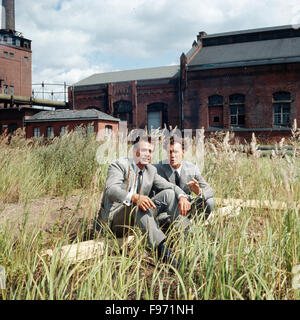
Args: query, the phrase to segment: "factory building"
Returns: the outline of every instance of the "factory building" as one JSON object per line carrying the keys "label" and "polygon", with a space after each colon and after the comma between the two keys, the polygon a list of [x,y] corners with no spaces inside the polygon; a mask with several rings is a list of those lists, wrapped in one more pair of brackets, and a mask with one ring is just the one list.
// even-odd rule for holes
{"label": "factory building", "polygon": [[204,32],[199,33],[190,51],[181,55],[179,65],[173,66],[95,74],[74,84],[69,90],[69,100],[74,109],[96,108],[128,122],[128,128],[157,128],[166,125],[176,126],[182,129],[195,129],[205,128],[207,134],[222,130],[234,132],[236,137],[249,140],[253,132],[262,140],[278,139],[290,136],[290,129],[295,119],[300,123],[300,30],[291,26],[272,27],[208,35]]}

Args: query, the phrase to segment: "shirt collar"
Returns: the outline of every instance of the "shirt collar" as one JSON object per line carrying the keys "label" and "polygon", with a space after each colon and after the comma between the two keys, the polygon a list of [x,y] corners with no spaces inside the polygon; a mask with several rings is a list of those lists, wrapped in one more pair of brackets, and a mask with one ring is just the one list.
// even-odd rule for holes
{"label": "shirt collar", "polygon": [[170,169],[171,167],[173,174],[176,170],[177,171],[180,177],[182,167],[182,163],[180,166],[180,167],[175,170],[170,164]]}
{"label": "shirt collar", "polygon": [[135,172],[136,173],[142,171],[144,174],[145,168],[145,166],[143,170],[142,170],[139,168],[138,167],[134,161],[133,160],[132,158],[131,161],[130,159],[133,168]]}

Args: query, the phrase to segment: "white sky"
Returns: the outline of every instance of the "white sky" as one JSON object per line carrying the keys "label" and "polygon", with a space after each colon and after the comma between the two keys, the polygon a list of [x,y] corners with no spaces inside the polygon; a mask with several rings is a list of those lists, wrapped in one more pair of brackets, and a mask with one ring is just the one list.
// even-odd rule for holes
{"label": "white sky", "polygon": [[23,33],[24,37],[32,40],[33,60],[33,82],[66,82],[70,85],[96,72],[104,72],[178,64],[181,53],[189,50],[198,33],[203,30],[209,34],[223,32],[300,23],[300,0],[140,0],[16,0],[16,29]]}

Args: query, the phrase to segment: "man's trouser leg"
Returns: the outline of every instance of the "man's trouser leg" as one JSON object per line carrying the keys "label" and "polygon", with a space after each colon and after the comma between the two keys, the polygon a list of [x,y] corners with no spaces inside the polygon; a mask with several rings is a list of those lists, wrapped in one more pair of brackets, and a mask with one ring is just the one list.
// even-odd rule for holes
{"label": "man's trouser leg", "polygon": [[[159,214],[156,209],[151,209],[146,212],[136,208],[128,207],[124,205],[124,209],[119,212],[114,218],[112,222],[112,231],[118,236],[123,236],[125,232],[129,230],[131,226],[137,225],[139,227],[143,234],[147,232],[148,239],[148,243],[152,246],[157,246],[166,239],[165,235],[159,227],[157,221],[157,217]],[[171,189],[167,189],[162,191],[152,198],[163,202],[167,204],[167,213],[171,220],[171,222],[176,221],[186,229],[190,224],[189,219],[180,215],[178,205],[178,201],[173,190]]]}
{"label": "man's trouser leg", "polygon": [[157,246],[160,242],[164,241],[166,237],[164,233],[160,230],[157,224],[153,215],[148,211],[144,212],[136,207],[128,206],[123,205],[123,210],[120,210],[114,217],[112,221],[111,227],[112,231],[116,234],[117,237],[124,237],[136,224],[144,235],[147,232],[147,237],[148,243],[152,246]]}
{"label": "man's trouser leg", "polygon": [[213,198],[210,198],[206,200],[203,199],[202,196],[199,196],[194,199],[193,200],[192,208],[188,214],[188,215],[193,217],[193,216],[201,214],[203,211],[205,214],[205,218],[206,220],[212,211],[213,211],[215,203]]}

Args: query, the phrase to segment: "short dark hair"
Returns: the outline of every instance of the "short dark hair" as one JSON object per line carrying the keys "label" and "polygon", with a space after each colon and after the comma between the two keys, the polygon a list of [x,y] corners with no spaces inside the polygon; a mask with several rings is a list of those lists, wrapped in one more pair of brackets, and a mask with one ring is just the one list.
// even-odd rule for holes
{"label": "short dark hair", "polygon": [[134,149],[138,149],[139,147],[140,142],[143,141],[147,142],[151,144],[153,144],[153,137],[151,135],[147,134],[141,136],[137,136],[134,142],[133,141],[133,145]]}
{"label": "short dark hair", "polygon": [[171,145],[169,146],[176,144],[174,143],[178,143],[181,144],[183,152],[185,148],[185,143],[184,139],[183,139],[177,135],[174,135],[170,137],[169,138],[164,140],[164,144],[163,145],[165,150],[167,150],[168,146]]}

